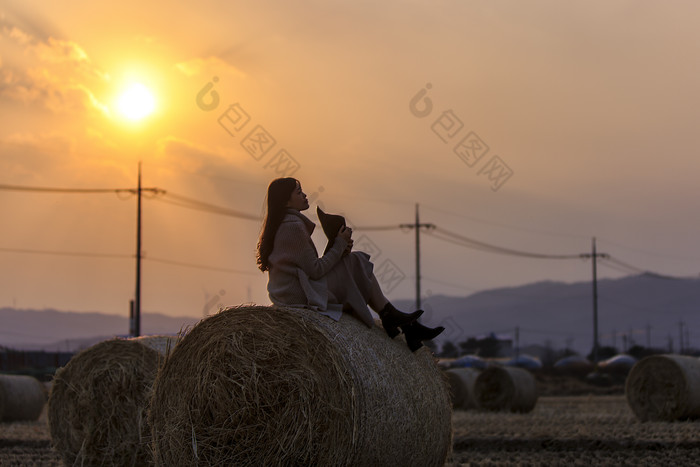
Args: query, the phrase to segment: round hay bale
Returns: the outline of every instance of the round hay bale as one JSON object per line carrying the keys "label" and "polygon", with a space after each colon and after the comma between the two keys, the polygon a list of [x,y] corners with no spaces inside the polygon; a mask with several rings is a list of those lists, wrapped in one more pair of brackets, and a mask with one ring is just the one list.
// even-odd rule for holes
{"label": "round hay bale", "polygon": [[150,435],[146,414],[154,379],[170,344],[174,345],[175,337],[151,336],[131,339],[116,338],[99,343],[84,350],[74,356],[67,365],[56,372],[50,393],[48,405],[48,419],[53,446],[61,456],[65,465],[144,465],[153,464],[149,445]]}
{"label": "round hay bale", "polygon": [[601,372],[616,376],[626,376],[630,372],[632,367],[636,364],[638,360],[630,355],[622,354],[618,354],[606,360],[599,362],[598,366]]}
{"label": "round hay bale", "polygon": [[644,358],[635,364],[627,377],[625,391],[628,404],[631,410],[640,421],[669,421],[700,418],[700,360],[695,357],[676,355],[652,355]]}
{"label": "round hay bale", "polygon": [[44,387],[40,381],[32,376],[18,375],[0,375],[0,421],[4,422],[25,421],[34,421],[38,419],[46,402],[46,397]]}
{"label": "round hay bale", "polygon": [[555,362],[553,367],[556,372],[563,375],[583,378],[594,370],[595,366],[591,361],[584,357],[579,355],[570,355],[572,356],[565,357]]}
{"label": "round hay bale", "polygon": [[474,394],[479,408],[492,411],[530,412],[535,406],[537,401],[537,392],[535,378],[528,370],[512,367],[491,366],[481,372],[476,379],[474,386]]}
{"label": "round hay bale", "polygon": [[472,409],[477,407],[476,400],[474,396],[474,384],[479,373],[478,370],[471,368],[452,368],[445,371],[450,387],[453,409]]}
{"label": "round hay bale", "polygon": [[152,429],[155,461],[159,465],[389,465],[443,466],[451,451],[452,441],[450,397],[446,381],[431,352],[425,347],[412,354],[402,339],[390,340],[381,327],[368,328],[358,320],[346,314],[337,322],[311,310],[257,306],[242,306],[223,310],[201,321],[179,343],[164,364],[155,382],[149,418]]}

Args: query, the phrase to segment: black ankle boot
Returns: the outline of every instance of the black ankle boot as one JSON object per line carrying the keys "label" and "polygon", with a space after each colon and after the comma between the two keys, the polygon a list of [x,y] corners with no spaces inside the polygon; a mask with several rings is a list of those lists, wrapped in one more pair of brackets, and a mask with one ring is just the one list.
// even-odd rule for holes
{"label": "black ankle boot", "polygon": [[446,329],[442,325],[435,328],[429,328],[416,321],[408,325],[400,327],[405,335],[407,344],[411,351],[414,352],[418,349],[423,346],[422,341],[434,339],[436,337]]}
{"label": "black ankle boot", "polygon": [[423,314],[424,310],[418,310],[412,313],[404,313],[396,309],[391,303],[387,303],[383,309],[379,313],[383,326],[390,338],[393,338],[399,334],[399,326],[404,326],[414,322]]}

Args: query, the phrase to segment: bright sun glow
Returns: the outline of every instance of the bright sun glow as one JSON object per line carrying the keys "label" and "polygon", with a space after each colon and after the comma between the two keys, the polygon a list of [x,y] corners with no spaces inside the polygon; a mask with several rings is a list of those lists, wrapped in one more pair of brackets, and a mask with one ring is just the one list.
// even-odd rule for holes
{"label": "bright sun glow", "polygon": [[127,88],[121,95],[118,102],[118,107],[121,113],[130,120],[139,120],[147,116],[153,112],[155,108],[155,100],[149,89],[144,85],[140,83],[134,83]]}

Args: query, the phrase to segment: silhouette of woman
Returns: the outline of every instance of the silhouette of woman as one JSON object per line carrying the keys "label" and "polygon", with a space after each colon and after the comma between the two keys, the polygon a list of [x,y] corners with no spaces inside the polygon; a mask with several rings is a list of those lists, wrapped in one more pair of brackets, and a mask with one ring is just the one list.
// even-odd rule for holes
{"label": "silhouette of woman", "polygon": [[335,238],[329,237],[331,241],[323,256],[319,257],[311,237],[315,224],[300,212],[310,207],[299,181],[293,178],[277,178],[270,183],[267,194],[267,210],[257,248],[257,264],[260,269],[269,274],[267,287],[270,299],[275,305],[310,308],[338,321],[343,311],[350,313],[369,327],[375,324],[369,308],[378,313],[384,329],[392,339],[402,331],[412,352],[421,347],[423,341],[433,339],[443,331],[444,327],[430,328],[416,321],[424,311],[418,310],[412,313],[404,313],[395,308],[384,295],[374,274],[369,255],[363,252],[353,251],[352,229],[340,224]]}

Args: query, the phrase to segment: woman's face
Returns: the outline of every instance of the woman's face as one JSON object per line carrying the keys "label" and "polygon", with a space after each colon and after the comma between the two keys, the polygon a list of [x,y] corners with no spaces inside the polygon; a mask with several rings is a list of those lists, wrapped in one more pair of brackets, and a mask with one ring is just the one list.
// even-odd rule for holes
{"label": "woman's face", "polygon": [[286,207],[295,209],[299,211],[305,210],[309,208],[309,203],[305,194],[302,190],[301,186],[298,181],[296,187],[292,193]]}

